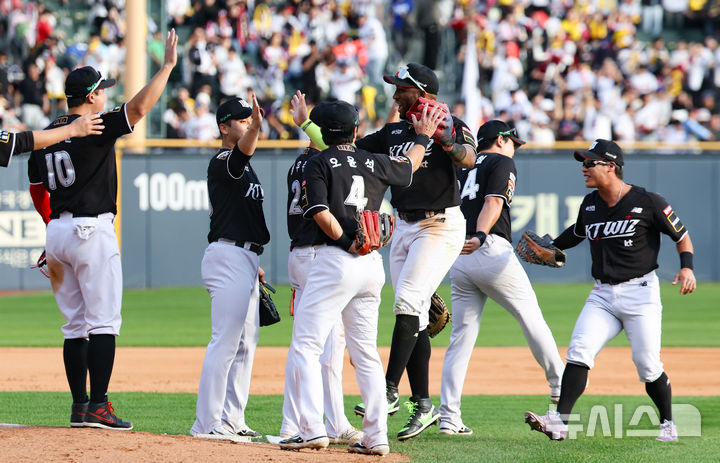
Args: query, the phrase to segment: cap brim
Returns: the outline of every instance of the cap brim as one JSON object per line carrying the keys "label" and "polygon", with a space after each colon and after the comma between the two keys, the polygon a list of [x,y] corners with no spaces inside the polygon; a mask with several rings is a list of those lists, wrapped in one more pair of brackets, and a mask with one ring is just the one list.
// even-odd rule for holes
{"label": "cap brim", "polygon": [[393,85],[401,87],[414,88],[418,88],[417,86],[411,83],[409,83],[395,76],[384,75],[383,78],[385,82]]}
{"label": "cap brim", "polygon": [[526,141],[520,139],[511,135],[508,137],[516,143],[520,145],[522,145],[526,144]]}
{"label": "cap brim", "polygon": [[574,157],[577,161],[581,162],[587,159],[594,160],[605,160],[598,157],[593,153],[589,151],[576,151],[578,150],[574,151]]}
{"label": "cap brim", "polygon": [[103,89],[112,87],[116,85],[116,80],[111,78],[109,79],[105,79],[101,81],[97,88],[99,89]]}

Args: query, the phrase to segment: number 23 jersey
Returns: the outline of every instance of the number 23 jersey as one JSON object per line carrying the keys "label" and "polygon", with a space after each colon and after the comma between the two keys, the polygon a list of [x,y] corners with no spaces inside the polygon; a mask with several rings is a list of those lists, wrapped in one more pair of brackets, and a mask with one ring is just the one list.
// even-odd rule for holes
{"label": "number 23 jersey", "polygon": [[[28,161],[28,176],[31,184],[43,184],[50,194],[51,218],[56,220],[61,212],[70,212],[75,215],[94,216],[108,212],[117,213],[117,174],[114,144],[118,137],[133,132],[126,115],[126,104],[101,114],[104,127],[102,134],[78,138],[68,139],[40,150],[33,151]],[[59,117],[47,128],[51,129],[72,123],[79,115],[72,114]]]}

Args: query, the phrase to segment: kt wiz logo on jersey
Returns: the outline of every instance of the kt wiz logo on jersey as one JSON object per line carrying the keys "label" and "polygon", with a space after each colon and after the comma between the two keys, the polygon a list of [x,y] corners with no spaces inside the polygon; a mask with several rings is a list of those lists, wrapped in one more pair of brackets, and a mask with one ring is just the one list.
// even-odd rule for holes
{"label": "kt wiz logo on jersey", "polygon": [[638,219],[626,219],[624,220],[601,222],[586,225],[585,230],[587,238],[592,240],[601,239],[619,238],[633,236],[635,233],[637,224],[641,221]]}

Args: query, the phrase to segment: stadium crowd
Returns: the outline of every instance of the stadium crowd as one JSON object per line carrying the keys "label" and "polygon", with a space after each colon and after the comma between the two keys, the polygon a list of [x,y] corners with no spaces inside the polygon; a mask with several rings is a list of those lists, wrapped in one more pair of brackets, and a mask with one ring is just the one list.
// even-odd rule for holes
{"label": "stadium crowd", "polygon": [[[246,95],[249,89],[255,91],[267,114],[262,138],[283,139],[299,137],[288,110],[289,98],[296,89],[302,90],[311,104],[331,97],[353,103],[363,110],[362,134],[382,123],[391,101],[391,86],[383,84],[382,73],[392,73],[409,60],[419,61],[436,70],[443,80],[440,98],[454,106],[454,114],[462,117],[465,104],[460,94],[466,57],[472,46],[478,61],[481,120],[496,118],[513,122],[521,137],[539,143],[567,140],[615,139],[620,142],[639,141],[673,142],[720,139],[719,91],[720,87],[720,48],[715,34],[720,20],[720,0],[437,0],[166,0],[168,25],[181,31],[181,71],[172,77],[172,98],[163,116],[168,137],[214,139],[218,137],[213,104],[221,96]],[[49,4],[68,4],[67,0],[53,2],[0,0],[0,116],[4,130],[42,129],[56,113],[63,111],[63,83],[68,71],[78,65],[92,65],[111,78],[121,76],[124,64],[125,0],[90,0],[87,15],[88,40],[76,41],[56,28],[63,9],[51,10]],[[148,53],[152,67],[162,62],[163,44],[160,24],[149,22]],[[699,32],[686,38],[686,30]]]}

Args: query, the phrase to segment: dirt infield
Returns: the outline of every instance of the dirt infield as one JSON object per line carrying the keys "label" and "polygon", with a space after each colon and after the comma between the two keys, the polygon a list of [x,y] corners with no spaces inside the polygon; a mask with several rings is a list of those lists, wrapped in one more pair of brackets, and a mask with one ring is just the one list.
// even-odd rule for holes
{"label": "dirt infield", "polygon": [[[205,349],[201,348],[148,348],[120,347],[117,351],[114,371],[110,387],[112,391],[174,392],[196,393]],[[527,347],[488,348],[476,348],[470,363],[464,390],[465,394],[513,395],[550,393],[541,371]],[[0,348],[0,391],[66,391],[67,387],[60,348]],[[665,348],[662,352],[665,369],[673,381],[673,395],[717,395],[720,390],[720,368],[716,368],[720,352],[719,348]],[[645,395],[644,387],[638,381],[629,349],[624,347],[610,347],[602,351],[590,376],[591,383],[586,393],[598,394]],[[250,394],[282,394],[287,347],[262,347],[256,353]],[[435,348],[432,353],[430,394],[439,395],[444,348]],[[346,394],[359,394],[351,365],[346,357],[343,385]],[[383,363],[387,364],[389,348],[380,348]],[[399,390],[408,392],[409,388],[404,377]]]}
{"label": "dirt infield", "polygon": [[[269,444],[243,444],[137,432],[127,433],[101,430],[39,427],[0,427],[0,439],[3,443],[0,460],[18,462],[83,462],[97,458],[96,450],[88,447],[86,439],[78,438],[79,434],[92,433],[102,442],[103,459],[117,463],[134,462],[256,462],[266,461],[335,463],[377,461],[377,457],[351,455],[341,448],[319,451],[284,452]],[[176,392],[196,393],[205,348],[123,348],[117,349],[115,368],[110,387],[112,391]],[[476,348],[470,364],[464,390],[464,394],[549,394],[542,372],[526,347],[505,348]],[[0,348],[0,391],[67,391],[60,348]],[[720,368],[712,368],[720,357],[720,348],[667,348],[662,350],[665,368],[672,380],[674,395],[716,395],[720,389]],[[591,373],[588,394],[645,395],[645,389],[638,381],[628,348],[607,348],[597,357],[595,369]],[[257,350],[250,394],[283,394],[284,363],[288,349],[264,347]],[[445,349],[435,348],[431,362],[430,394],[439,395],[441,368]],[[348,358],[342,385],[346,394],[359,394]],[[381,460],[385,462],[409,461],[406,456],[391,454]],[[386,365],[389,349],[380,348],[381,357]],[[407,395],[409,388],[404,378],[399,390]]]}

